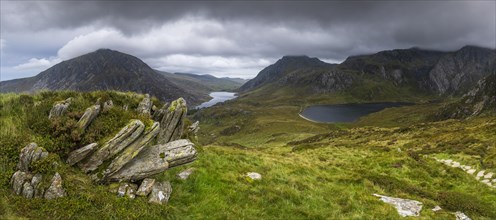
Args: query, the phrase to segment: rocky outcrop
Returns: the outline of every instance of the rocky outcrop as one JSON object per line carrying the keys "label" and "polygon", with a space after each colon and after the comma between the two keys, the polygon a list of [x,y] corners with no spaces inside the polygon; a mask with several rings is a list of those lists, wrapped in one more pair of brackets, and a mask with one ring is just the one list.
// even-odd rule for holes
{"label": "rocky outcrop", "polygon": [[97,116],[100,112],[101,106],[99,105],[95,105],[86,109],[84,114],[83,115],[79,120],[76,125],[77,128],[83,133],[90,124]]}
{"label": "rocky outcrop", "polygon": [[31,164],[44,159],[49,155],[44,148],[38,146],[34,143],[30,143],[21,150],[19,162],[17,166],[19,170],[14,173],[11,178],[10,184],[13,190],[16,195],[21,195],[26,198],[39,198],[52,199],[62,197],[66,195],[65,191],[62,185],[62,177],[56,172],[52,179],[50,187],[46,191],[42,184],[43,176],[41,173],[37,173],[33,174],[30,170]]}
{"label": "rocky outcrop", "polygon": [[85,172],[93,171],[99,167],[104,161],[114,156],[128,146],[138,138],[144,130],[144,124],[139,120],[133,120],[127,125],[116,135],[110,140],[105,143],[105,144],[89,157],[89,159],[83,163],[79,164],[80,168]]}
{"label": "rocky outcrop", "polygon": [[167,112],[160,121],[161,127],[160,131],[157,138],[157,144],[164,144],[181,138],[183,132],[184,120],[186,116],[187,112],[187,107],[186,102],[183,98],[179,98],[171,103],[167,110]]}
{"label": "rocky outcrop", "polygon": [[66,163],[72,166],[73,165],[79,162],[85,158],[90,154],[95,151],[98,145],[97,143],[93,143],[91,144],[90,144],[75,150],[70,153],[69,152],[68,158],[66,161]]}
{"label": "rocky outcrop", "polygon": [[158,109],[155,111],[154,112],[152,118],[155,121],[161,121],[162,119],[166,114],[169,107],[169,103],[168,102],[166,103],[161,107],[163,108]]}
{"label": "rocky outcrop", "polygon": [[397,198],[376,194],[372,194],[377,197],[378,197],[384,202],[392,205],[396,208],[398,212],[402,217],[413,216],[419,216],[420,212],[422,208],[422,203],[418,201],[406,199]]}
{"label": "rocky outcrop", "polygon": [[64,115],[68,108],[71,103],[72,99],[73,98],[67,98],[66,100],[59,102],[55,103],[51,110],[50,111],[48,118],[50,119]]}
{"label": "rocky outcrop", "polygon": [[149,115],[151,114],[151,110],[153,103],[150,98],[149,94],[146,94],[144,98],[139,104],[136,110],[137,110],[138,113],[145,115]]}
{"label": "rocky outcrop", "polygon": [[53,199],[62,197],[66,196],[66,193],[62,185],[62,179],[59,173],[55,173],[55,174],[51,180],[51,184],[49,188],[46,191],[44,195],[44,198],[47,199]]}
{"label": "rocky outcrop", "polygon": [[153,187],[149,197],[149,201],[150,203],[163,204],[167,204],[168,201],[172,192],[172,188],[170,182],[166,181],[165,182],[159,183],[155,183]]}
{"label": "rocky outcrop", "polygon": [[42,147],[38,147],[36,143],[31,143],[22,149],[19,157],[19,161],[17,167],[20,170],[25,172],[29,171],[29,165],[39,160],[41,160],[47,157],[48,156],[48,152],[43,148]]}
{"label": "rocky outcrop", "polygon": [[147,146],[147,145],[152,139],[156,137],[159,131],[160,127],[159,123],[156,121],[146,133],[123,150],[121,154],[114,159],[105,171],[104,176],[104,180],[109,176],[110,176],[119,170],[128,163],[140,153],[143,148]]}
{"label": "rocky outcrop", "polygon": [[194,161],[197,153],[193,144],[188,140],[183,139],[163,144],[161,144],[148,147],[142,150],[137,157],[132,160],[121,169],[106,179],[109,181],[137,181],[161,172],[173,167]]}

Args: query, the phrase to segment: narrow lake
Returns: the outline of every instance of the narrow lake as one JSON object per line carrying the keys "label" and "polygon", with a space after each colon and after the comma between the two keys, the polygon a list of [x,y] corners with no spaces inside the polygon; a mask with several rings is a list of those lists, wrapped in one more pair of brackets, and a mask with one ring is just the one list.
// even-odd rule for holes
{"label": "narrow lake", "polygon": [[235,93],[231,92],[212,92],[209,94],[212,98],[212,99],[199,105],[196,107],[197,109],[210,107],[218,103],[226,101],[232,99],[236,98]]}
{"label": "narrow lake", "polygon": [[316,122],[322,122],[326,123],[335,122],[352,122],[357,120],[361,117],[372,113],[380,111],[386,108],[394,107],[398,107],[407,105],[411,105],[411,103],[391,102],[393,103],[377,103],[355,104],[349,104],[327,105],[317,105],[308,107],[303,110],[300,114],[300,116],[308,120]]}

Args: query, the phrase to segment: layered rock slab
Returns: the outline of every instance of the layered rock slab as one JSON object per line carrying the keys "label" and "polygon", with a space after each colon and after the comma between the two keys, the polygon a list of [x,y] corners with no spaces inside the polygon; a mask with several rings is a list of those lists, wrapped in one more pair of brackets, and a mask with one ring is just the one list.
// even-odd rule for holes
{"label": "layered rock slab", "polygon": [[158,173],[165,171],[169,168],[194,161],[196,158],[197,153],[194,147],[194,144],[185,139],[175,141],[164,144],[160,144],[146,147],[138,154],[139,155],[124,166],[124,167],[108,178],[108,181],[137,181]]}
{"label": "layered rock slab", "polygon": [[125,127],[120,130],[118,134],[108,141],[85,161],[79,165],[82,170],[87,173],[95,170],[106,160],[114,156],[128,146],[138,138],[144,130],[145,126],[140,120],[131,120]]}

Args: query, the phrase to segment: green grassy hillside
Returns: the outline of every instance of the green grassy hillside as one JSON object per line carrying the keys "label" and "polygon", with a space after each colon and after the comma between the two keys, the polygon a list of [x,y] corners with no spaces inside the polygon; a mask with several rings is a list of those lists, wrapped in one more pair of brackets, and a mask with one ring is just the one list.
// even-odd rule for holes
{"label": "green grassy hillside", "polygon": [[[198,159],[194,163],[169,170],[156,177],[160,180],[170,180],[174,191],[167,206],[151,205],[143,197],[133,200],[110,193],[107,186],[96,184],[76,168],[69,167],[62,162],[69,150],[83,144],[110,136],[118,130],[131,118],[140,117],[131,111],[124,111],[119,107],[128,102],[131,110],[138,105],[142,95],[112,92],[77,93],[71,92],[44,92],[34,95],[1,94],[0,181],[0,218],[65,219],[162,219],[166,218],[193,219],[201,218],[222,219],[394,219],[401,218],[394,208],[374,197],[373,193],[421,201],[424,205],[420,216],[426,219],[455,219],[451,212],[463,211],[473,219],[496,219],[496,191],[459,169],[446,166],[436,161],[432,157],[453,159],[476,168],[496,172],[496,117],[477,117],[467,120],[429,121],[429,116],[438,111],[442,104],[421,104],[389,109],[369,115],[354,123],[330,124],[313,123],[300,118],[298,114],[302,107],[317,101],[324,103],[342,103],[356,100],[344,95],[327,96],[320,98],[288,100],[293,97],[285,96],[272,100],[258,101],[255,96],[247,96],[192,113],[189,120],[200,120]],[[57,162],[69,196],[54,200],[28,199],[13,195],[8,182],[17,162],[19,150],[33,140],[53,154],[52,160]],[[111,98],[116,106],[113,111],[99,116],[85,134],[74,140],[63,126],[79,117],[87,106],[99,99]],[[74,96],[66,122],[60,124],[47,121],[48,112],[53,102]],[[177,179],[176,174],[190,166],[196,170],[187,180]],[[255,182],[245,177],[246,172],[259,172],[263,179]],[[439,212],[430,211],[436,204],[444,209]]]}

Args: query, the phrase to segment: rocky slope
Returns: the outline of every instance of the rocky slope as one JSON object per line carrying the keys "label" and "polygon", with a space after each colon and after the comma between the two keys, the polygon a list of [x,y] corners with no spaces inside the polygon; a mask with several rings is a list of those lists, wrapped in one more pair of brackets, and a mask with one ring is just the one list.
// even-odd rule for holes
{"label": "rocky slope", "polygon": [[436,116],[437,119],[460,118],[465,118],[479,115],[485,113],[492,114],[496,113],[496,71],[480,80],[474,88],[463,96],[460,101],[447,105],[439,111]]}
{"label": "rocky slope", "polygon": [[[307,94],[322,94],[346,90],[351,94],[357,96],[369,95],[378,89],[383,93],[394,93],[406,88],[411,95],[421,94],[442,95],[457,95],[465,93],[483,77],[495,69],[496,57],[496,51],[489,49],[472,46],[467,46],[453,52],[446,52],[426,50],[415,48],[384,51],[369,55],[351,56],[342,63],[338,65],[327,64],[317,59],[304,56],[284,57],[263,70],[253,79],[249,81],[240,88],[240,92],[249,92],[270,84],[272,88],[288,86],[294,89],[302,89]],[[357,93],[356,90],[369,90],[362,93]]]}
{"label": "rocky slope", "polygon": [[44,89],[53,90],[67,90],[86,91],[107,90],[130,91],[141,93],[148,93],[164,101],[171,101],[180,97],[185,98],[189,103],[195,105],[209,98],[206,94],[193,94],[186,89],[180,87],[170,81],[165,77],[157,73],[141,60],[133,56],[116,51],[105,49],[101,49],[94,52],[83,55],[60,63],[48,69],[33,77],[0,82],[0,92],[11,92],[36,91]]}

